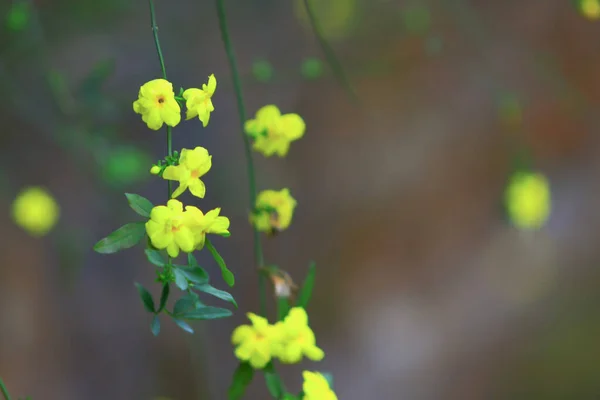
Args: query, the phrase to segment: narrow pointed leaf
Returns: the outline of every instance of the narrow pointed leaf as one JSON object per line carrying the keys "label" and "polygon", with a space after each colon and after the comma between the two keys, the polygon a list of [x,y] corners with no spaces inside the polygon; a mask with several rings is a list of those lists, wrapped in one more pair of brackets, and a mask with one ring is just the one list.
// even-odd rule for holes
{"label": "narrow pointed leaf", "polygon": [[162,290],[161,295],[159,308],[156,313],[160,313],[164,308],[167,302],[169,296],[170,290],[170,285],[169,283],[165,283]]}
{"label": "narrow pointed leaf", "polygon": [[135,285],[137,289],[144,306],[148,312],[154,313],[155,312],[155,308],[153,299],[150,293],[140,284],[136,282]]}
{"label": "narrow pointed leaf", "polygon": [[125,193],[130,207],[138,214],[149,219],[151,210],[154,206],[149,200],[137,194]]}
{"label": "narrow pointed leaf", "polygon": [[197,285],[194,288],[200,291],[211,295],[220,299],[231,303],[237,308],[238,306],[235,300],[231,294],[225,291],[215,288],[206,282],[205,284]]}
{"label": "narrow pointed leaf", "polygon": [[287,315],[289,311],[290,307],[289,300],[286,298],[282,297],[278,297],[277,300],[277,306],[278,320],[280,321],[284,319]]}
{"label": "narrow pointed leaf", "polygon": [[173,318],[174,322],[183,330],[191,334],[195,333],[194,332],[194,331],[190,325],[184,321],[176,318]]}
{"label": "narrow pointed leaf", "polygon": [[208,306],[204,306],[194,310],[186,311],[176,316],[182,319],[201,320],[206,320],[223,318],[231,316],[232,314],[231,310],[221,308]]}
{"label": "narrow pointed leaf", "polygon": [[272,397],[276,399],[280,399],[285,391],[283,385],[282,381],[276,373],[271,361],[263,370],[267,387]]}
{"label": "narrow pointed leaf", "polygon": [[172,270],[175,276],[175,283],[178,288],[183,291],[187,290],[188,286],[189,286],[188,281],[188,280],[185,275],[182,271],[176,268]]}
{"label": "narrow pointed leaf", "polygon": [[311,297],[314,285],[315,279],[316,270],[316,266],[314,262],[311,262],[308,269],[307,275],[301,288],[299,293],[298,298],[296,305],[300,307],[306,308],[308,304]]}
{"label": "narrow pointed leaf", "polygon": [[117,252],[121,250],[133,247],[140,242],[145,235],[146,231],[145,230],[144,222],[137,222],[133,223],[129,223],[125,225],[113,232],[105,238],[97,242],[94,247],[95,251],[102,254],[109,254]]}
{"label": "narrow pointed leaf", "polygon": [[219,266],[220,267],[223,279],[229,286],[234,286],[235,280],[233,273],[228,269],[223,258],[221,256],[216,249],[208,239],[206,239],[205,246],[208,249]]}
{"label": "narrow pointed leaf", "polygon": [[198,266],[192,267],[183,266],[179,265],[175,265],[174,271],[178,271],[185,276],[188,280],[197,284],[201,284],[208,283],[209,279],[208,273],[202,268]]}
{"label": "narrow pointed leaf", "polygon": [[159,250],[153,249],[147,248],[149,249],[145,249],[145,253],[149,262],[156,266],[160,267],[164,267],[166,265],[166,261],[162,254]]}
{"label": "narrow pointed leaf", "polygon": [[232,383],[229,388],[228,393],[228,400],[238,400],[242,398],[246,390],[247,386],[251,383],[254,376],[254,370],[247,361],[240,363],[233,376]]}
{"label": "narrow pointed leaf", "polygon": [[158,336],[160,332],[160,323],[159,319],[157,315],[155,315],[151,323],[151,330],[154,336]]}

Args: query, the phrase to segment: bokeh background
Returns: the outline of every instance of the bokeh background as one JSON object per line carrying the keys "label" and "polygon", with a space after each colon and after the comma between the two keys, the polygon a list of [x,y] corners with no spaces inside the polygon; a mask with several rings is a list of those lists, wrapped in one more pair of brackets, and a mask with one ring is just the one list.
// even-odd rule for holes
{"label": "bokeh background", "polygon": [[[256,157],[260,189],[289,187],[299,203],[293,225],[286,233],[264,242],[267,258],[301,282],[311,259],[317,261],[317,280],[309,314],[326,360],[280,369],[291,391],[300,391],[302,369],[332,371],[340,400],[514,399],[600,399],[600,246],[600,150],[598,105],[600,101],[600,22],[585,16],[576,3],[565,0],[524,1],[458,0],[340,0],[312,1],[320,22],[356,90],[358,101],[352,100],[326,64],[299,0],[227,1],[227,5],[249,113],[270,103],[303,116],[308,126],[305,138],[293,144],[287,159]],[[154,338],[133,282],[141,282],[158,293],[154,272],[141,251],[131,249],[108,257],[92,252],[94,242],[134,217],[122,193],[133,191],[154,200],[165,197],[165,184],[147,174],[149,166],[165,154],[165,132],[150,132],[131,109],[141,84],[160,75],[145,0],[3,0],[0,4],[0,119],[3,123],[0,138],[0,332],[0,373],[14,397],[30,395],[35,399],[224,399],[236,364],[229,341],[231,329],[246,321],[244,313],[258,309],[257,278],[253,268],[251,230],[247,223],[247,181],[233,92],[213,1],[156,0],[158,23],[169,76],[177,87],[199,86],[213,72],[219,81],[211,123],[204,130],[199,122],[181,124],[174,132],[175,148],[205,146],[213,155],[213,168],[206,178],[208,193],[202,208],[221,206],[232,221],[232,237],[215,241],[239,282],[232,291],[241,307],[232,318],[195,324],[196,334],[190,336],[165,319],[160,336]],[[532,233],[513,229],[502,213],[503,192],[519,149],[528,149],[534,166],[548,176],[552,189],[552,215],[545,227]],[[10,206],[19,191],[30,184],[46,186],[62,207],[57,228],[42,239],[33,238],[11,221]],[[262,379],[255,379],[246,398],[268,398]],[[205,255],[199,260],[218,276],[216,265]]]}

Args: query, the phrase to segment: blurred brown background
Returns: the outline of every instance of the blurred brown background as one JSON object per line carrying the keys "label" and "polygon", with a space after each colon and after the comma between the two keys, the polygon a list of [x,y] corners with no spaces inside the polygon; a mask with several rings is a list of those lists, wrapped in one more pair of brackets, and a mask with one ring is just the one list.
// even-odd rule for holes
{"label": "blurred brown background", "polygon": [[[327,355],[323,363],[280,368],[290,390],[298,392],[303,368],[332,371],[340,400],[514,399],[600,399],[600,248],[598,103],[600,99],[600,22],[588,21],[571,1],[323,0],[314,7],[358,94],[360,105],[354,105],[327,67],[319,80],[305,80],[299,71],[305,57],[323,57],[296,0],[227,1],[227,5],[249,113],[270,102],[303,116],[309,129],[284,160],[256,157],[260,188],[289,187],[299,203],[291,230],[266,242],[266,257],[301,281],[312,258],[318,265],[317,285],[309,311],[317,339]],[[236,363],[229,341],[231,329],[246,321],[244,313],[258,309],[257,280],[253,269],[251,231],[247,223],[246,174],[229,72],[212,1],[156,0],[159,28],[169,76],[177,87],[199,86],[213,72],[220,83],[213,99],[216,109],[206,130],[198,122],[182,124],[174,132],[175,148],[205,146],[213,155],[213,168],[206,178],[208,193],[202,207],[220,206],[232,220],[232,238],[215,241],[238,280],[233,292],[241,308],[229,319],[196,324],[197,334],[189,336],[165,319],[161,335],[155,339],[132,282],[141,281],[157,291],[153,271],[138,248],[106,257],[92,252],[94,242],[133,217],[122,194],[126,191],[161,200],[165,184],[146,175],[148,164],[142,164],[142,178],[119,183],[106,170],[106,160],[124,149],[139,149],[150,163],[165,154],[164,132],[150,132],[130,109],[140,84],[159,75],[146,1],[38,0],[30,4],[28,22],[22,29],[3,28],[0,40],[1,195],[0,232],[0,373],[14,397],[30,395],[35,399],[224,399]],[[516,141],[529,145],[535,166],[548,175],[553,189],[553,215],[541,232],[523,233],[511,228],[502,217],[502,193],[512,166]],[[10,203],[20,188],[27,185],[45,185],[59,201],[62,213],[59,226],[45,239],[32,239],[10,221]],[[259,58],[273,64],[274,78],[265,84],[252,77],[252,65]],[[91,71],[104,61],[115,65],[105,82],[89,82]],[[260,377],[248,392],[247,399],[268,398]],[[515,98],[521,112],[503,113],[505,98]],[[0,16],[9,15],[13,2],[1,1]],[[209,256],[200,260],[218,276]]]}

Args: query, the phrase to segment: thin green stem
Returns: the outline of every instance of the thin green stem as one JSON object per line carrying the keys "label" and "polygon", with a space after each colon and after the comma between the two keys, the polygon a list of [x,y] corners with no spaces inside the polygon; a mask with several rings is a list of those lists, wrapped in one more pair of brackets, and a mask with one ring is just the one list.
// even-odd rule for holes
{"label": "thin green stem", "polygon": [[[249,196],[250,210],[254,209],[257,195],[255,173],[249,136],[244,133],[244,126],[246,119],[246,115],[241,84],[235,54],[232,43],[230,39],[224,2],[224,0],[215,0],[222,40],[224,45],[228,60],[235,92],[240,123],[240,130],[244,144],[247,167],[249,191]],[[264,259],[261,242],[260,234],[257,229],[253,225],[254,249],[255,262],[257,270],[263,267]],[[266,316],[266,277],[259,273],[260,309],[261,315]]]}
{"label": "thin green stem", "polygon": [[151,26],[153,33],[154,40],[161,67],[163,77],[166,81],[167,77],[166,70],[164,60],[158,36],[158,27],[156,23],[154,4],[153,0],[149,0],[150,13],[151,19]]}
{"label": "thin green stem", "polygon": [[4,398],[4,400],[11,400],[11,397],[2,379],[0,377],[0,390]]}
{"label": "thin green stem", "polygon": [[324,54],[327,61],[330,65],[334,74],[337,78],[355,104],[359,105],[360,101],[351,83],[346,74],[333,49],[325,38],[323,32],[312,7],[309,0],[304,0],[304,3],[307,13],[309,19],[315,35]]}
{"label": "thin green stem", "polygon": [[[171,126],[167,126],[167,146],[168,156],[172,156],[172,128]],[[171,180],[167,180],[168,186],[168,199],[170,199],[172,194],[172,191]]]}

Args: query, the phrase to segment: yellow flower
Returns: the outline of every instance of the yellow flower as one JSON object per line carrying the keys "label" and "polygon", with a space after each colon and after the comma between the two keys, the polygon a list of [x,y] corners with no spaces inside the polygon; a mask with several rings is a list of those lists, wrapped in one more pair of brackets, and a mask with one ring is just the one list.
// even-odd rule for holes
{"label": "yellow flower", "polygon": [[583,14],[589,19],[594,20],[600,18],[600,1],[596,0],[580,0],[580,8]]}
{"label": "yellow flower", "polygon": [[203,84],[201,89],[194,88],[188,89],[183,92],[183,96],[186,101],[187,112],[186,113],[186,119],[188,120],[197,116],[205,128],[209,122],[211,112],[215,110],[211,99],[216,89],[217,83],[216,79],[212,73],[208,79],[208,84]]}
{"label": "yellow flower", "polygon": [[287,114],[281,115],[279,109],[274,105],[268,105],[261,108],[256,114],[256,118],[246,121],[245,126],[245,132],[255,140],[253,146],[254,150],[262,153],[268,157],[276,153],[280,157],[286,156],[291,142],[300,139],[303,135],[305,131],[305,124],[302,118],[297,114]]}
{"label": "yellow flower", "polygon": [[329,384],[325,378],[321,373],[317,372],[304,371],[303,376],[304,380],[303,385],[303,394],[304,392],[303,400],[337,400],[337,397],[334,391],[330,388]]}
{"label": "yellow flower", "polygon": [[172,127],[176,126],[180,122],[181,116],[180,106],[175,99],[172,84],[164,79],[155,79],[144,84],[140,89],[138,99],[133,104],[133,108],[136,113],[142,115],[142,119],[150,129],[159,130],[164,123]]}
{"label": "yellow flower", "polygon": [[48,233],[53,227],[57,221],[59,216],[59,206],[51,195],[44,189],[40,187],[28,187],[20,192],[15,199],[12,206],[12,214],[14,222],[33,236],[39,237]]}
{"label": "yellow flower", "polygon": [[179,181],[179,186],[172,194],[172,198],[176,198],[189,188],[190,192],[195,196],[201,198],[205,197],[205,184],[199,179],[209,171],[212,165],[212,157],[204,147],[197,147],[192,150],[186,149],[182,149],[179,161],[179,165],[175,166],[168,166],[163,173],[163,178],[169,180],[174,180]]}
{"label": "yellow flower", "polygon": [[161,169],[158,165],[153,165],[150,170],[150,173],[154,175],[158,175],[160,173]]}
{"label": "yellow flower", "polygon": [[303,355],[314,361],[319,361],[323,359],[325,354],[320,348],[316,346],[316,341],[314,333],[308,324],[308,317],[306,311],[301,307],[293,307],[285,318],[280,324],[283,335],[283,345],[278,354],[280,362],[289,364],[301,362]]}
{"label": "yellow flower", "polygon": [[167,249],[167,253],[172,257],[177,257],[180,250],[188,253],[194,251],[194,234],[190,228],[184,222],[183,204],[177,200],[172,199],[167,202],[167,206],[156,206],[151,211],[150,220],[146,222],[146,230],[153,246],[158,249]]}
{"label": "yellow flower", "polygon": [[185,217],[184,215],[185,224],[192,229],[194,236],[194,248],[198,250],[202,249],[204,246],[206,233],[221,235],[225,237],[231,236],[228,230],[230,223],[229,218],[219,215],[221,210],[220,208],[213,209],[205,214],[195,206],[186,206]]}
{"label": "yellow flower", "polygon": [[297,204],[295,200],[290,194],[289,189],[286,188],[279,191],[267,190],[260,192],[257,197],[255,211],[250,218],[251,221],[259,231],[271,233],[284,230],[288,228],[291,222],[294,210]]}
{"label": "yellow flower", "polygon": [[513,224],[519,228],[526,229],[536,229],[542,227],[547,220],[550,214],[551,204],[551,200],[549,184],[545,176],[538,173],[525,173],[521,172],[513,175],[506,190],[505,196],[507,207],[508,215]]}
{"label": "yellow flower", "polygon": [[232,334],[232,343],[236,346],[235,355],[239,360],[249,362],[252,367],[256,369],[262,369],[269,363],[274,355],[279,351],[280,343],[280,332],[264,318],[248,312],[247,315],[253,325],[242,325],[236,328]]}

